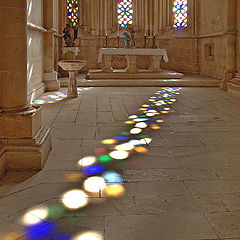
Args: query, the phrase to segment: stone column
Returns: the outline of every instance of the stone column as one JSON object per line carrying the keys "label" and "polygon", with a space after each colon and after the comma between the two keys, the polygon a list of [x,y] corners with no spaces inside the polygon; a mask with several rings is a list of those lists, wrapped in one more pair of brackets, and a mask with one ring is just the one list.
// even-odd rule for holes
{"label": "stone column", "polygon": [[26,0],[16,0],[6,1],[0,0],[0,13],[2,25],[0,24],[0,81],[0,168],[0,178],[7,169],[16,170],[41,169],[46,159],[51,148],[51,140],[48,134],[49,130],[42,128],[41,109],[38,107],[32,107],[27,104],[27,43],[26,20]]}
{"label": "stone column", "polygon": [[54,38],[55,38],[54,34],[58,32],[57,28],[54,23],[54,16],[57,15],[52,12],[55,11],[59,11],[56,9],[54,9],[54,0],[44,0],[43,3],[43,12],[44,18],[43,25],[46,30],[47,28],[47,32],[44,35],[44,68],[43,81],[45,84],[45,91],[56,91],[60,89],[60,83],[58,80],[57,73],[54,69],[54,47],[55,43]]}

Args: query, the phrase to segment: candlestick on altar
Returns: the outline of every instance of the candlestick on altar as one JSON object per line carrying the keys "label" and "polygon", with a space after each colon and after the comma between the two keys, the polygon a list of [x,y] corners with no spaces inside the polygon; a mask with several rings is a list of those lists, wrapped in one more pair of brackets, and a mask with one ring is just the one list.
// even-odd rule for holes
{"label": "candlestick on altar", "polygon": [[120,36],[117,36],[117,48],[121,47],[120,46]]}
{"label": "candlestick on altar", "polygon": [[144,48],[146,48],[147,40],[147,36],[145,34],[144,39]]}
{"label": "candlestick on altar", "polygon": [[105,44],[104,48],[107,48],[108,46],[108,36],[106,34],[105,39]]}
{"label": "candlestick on altar", "polygon": [[153,39],[153,48],[157,48],[156,43],[156,36],[154,34]]}

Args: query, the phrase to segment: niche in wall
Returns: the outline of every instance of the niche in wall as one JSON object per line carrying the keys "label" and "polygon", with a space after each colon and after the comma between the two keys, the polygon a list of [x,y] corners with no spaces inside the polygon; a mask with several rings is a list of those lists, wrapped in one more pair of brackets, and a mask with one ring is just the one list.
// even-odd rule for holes
{"label": "niche in wall", "polygon": [[213,43],[208,43],[204,45],[204,52],[205,60],[213,60],[214,58],[214,48]]}

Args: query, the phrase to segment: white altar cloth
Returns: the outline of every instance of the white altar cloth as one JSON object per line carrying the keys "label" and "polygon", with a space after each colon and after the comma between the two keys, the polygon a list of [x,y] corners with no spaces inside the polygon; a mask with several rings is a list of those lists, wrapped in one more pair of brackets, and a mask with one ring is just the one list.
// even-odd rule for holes
{"label": "white altar cloth", "polygon": [[168,56],[166,50],[167,49],[153,49],[137,48],[133,49],[123,48],[101,48],[100,51],[98,59],[98,63],[102,62],[103,56],[104,55],[139,55],[158,56],[163,56],[164,61],[167,62],[168,62]]}

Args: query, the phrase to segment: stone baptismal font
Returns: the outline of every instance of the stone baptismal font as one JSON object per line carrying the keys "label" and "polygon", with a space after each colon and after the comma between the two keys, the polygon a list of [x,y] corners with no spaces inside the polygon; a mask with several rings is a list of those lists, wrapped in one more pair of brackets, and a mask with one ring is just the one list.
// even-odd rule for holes
{"label": "stone baptismal font", "polygon": [[76,76],[78,73],[78,71],[82,69],[87,63],[87,61],[83,60],[75,60],[75,56],[79,54],[79,49],[75,44],[75,40],[77,39],[78,33],[78,27],[76,26],[73,27],[71,23],[67,23],[66,26],[63,31],[64,34],[63,37],[65,41],[66,46],[64,47],[63,52],[66,56],[67,60],[63,60],[59,62],[58,63],[58,64],[63,70],[68,71],[69,75],[68,88],[67,97],[71,98],[75,98],[78,97],[77,88],[77,83]]}

